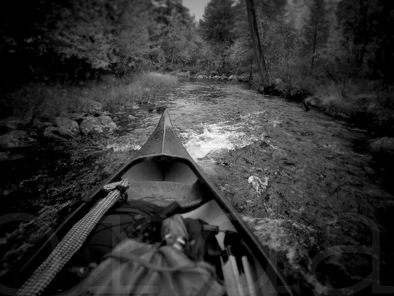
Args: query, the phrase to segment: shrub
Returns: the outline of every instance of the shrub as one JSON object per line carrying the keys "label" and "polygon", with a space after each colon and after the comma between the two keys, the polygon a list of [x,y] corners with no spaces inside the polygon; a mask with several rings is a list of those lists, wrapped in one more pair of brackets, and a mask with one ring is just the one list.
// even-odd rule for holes
{"label": "shrub", "polygon": [[128,106],[133,103],[144,104],[148,102],[152,102],[158,99],[163,98],[167,95],[170,90],[174,88],[177,83],[177,78],[168,74],[152,73],[144,73],[131,77],[127,77],[120,79],[105,78],[105,85],[95,85],[89,92],[89,99],[95,100],[102,103],[104,109],[111,112]]}
{"label": "shrub", "polygon": [[12,116],[14,117],[21,118],[25,124],[29,124],[37,117],[49,117],[60,116],[70,112],[77,111],[80,104],[78,100],[81,90],[76,87],[50,86],[43,84],[30,84],[16,91],[3,95],[0,103],[2,111],[0,115],[2,117]]}

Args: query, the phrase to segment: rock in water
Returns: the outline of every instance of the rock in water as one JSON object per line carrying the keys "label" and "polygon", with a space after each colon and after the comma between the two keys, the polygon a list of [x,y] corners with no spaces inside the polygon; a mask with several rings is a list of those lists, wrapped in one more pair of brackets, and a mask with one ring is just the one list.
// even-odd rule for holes
{"label": "rock in water", "polygon": [[112,133],[117,127],[117,126],[113,121],[111,117],[107,116],[102,116],[98,117],[88,116],[83,121],[80,126],[81,130],[84,135],[99,133],[103,133],[105,132]]}
{"label": "rock in water", "polygon": [[148,112],[151,113],[155,112],[159,114],[162,114],[166,109],[166,107],[164,106],[156,106],[156,107],[149,109]]}
{"label": "rock in water", "polygon": [[9,152],[0,152],[0,162],[3,161],[12,161],[22,159],[26,158],[21,154],[12,154]]}
{"label": "rock in water", "polygon": [[30,146],[36,142],[37,141],[33,139],[29,137],[28,138],[27,132],[19,130],[14,130],[6,134],[0,136],[0,147],[8,149],[9,148],[19,148],[26,147]]}
{"label": "rock in water", "polygon": [[382,137],[384,138],[379,138],[374,140],[370,142],[368,149],[371,153],[375,155],[379,155],[383,157],[394,157],[394,138],[386,137]]}
{"label": "rock in water", "polygon": [[22,123],[20,119],[18,118],[13,117],[10,117],[0,120],[0,129],[4,131],[4,133],[8,132],[9,131],[16,130]]}
{"label": "rock in water", "polygon": [[80,130],[79,126],[77,122],[72,120],[68,118],[58,117],[55,118],[55,123],[59,132],[61,136],[70,137],[72,138],[73,137],[79,134]]}
{"label": "rock in water", "polygon": [[250,176],[248,179],[248,184],[249,182],[258,194],[259,194],[266,190],[266,189],[268,185],[268,177],[264,177],[264,181],[262,181],[259,177],[255,176]]}
{"label": "rock in water", "polygon": [[59,141],[66,141],[68,140],[60,136],[60,134],[58,128],[51,126],[47,126],[49,127],[46,127],[43,133],[43,137],[50,140]]}
{"label": "rock in water", "polygon": [[262,85],[260,86],[259,86],[257,90],[259,92],[257,93],[264,94],[264,86]]}
{"label": "rock in water", "polygon": [[309,111],[310,109],[310,108],[306,100],[303,100],[302,102],[305,109],[305,111]]}

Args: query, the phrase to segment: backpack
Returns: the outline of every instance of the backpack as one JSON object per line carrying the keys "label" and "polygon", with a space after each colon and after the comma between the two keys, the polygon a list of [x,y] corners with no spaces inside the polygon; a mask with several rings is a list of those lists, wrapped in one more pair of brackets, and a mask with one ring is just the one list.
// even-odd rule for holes
{"label": "backpack", "polygon": [[167,218],[181,211],[181,205],[177,202],[173,202],[167,206],[162,207],[146,201],[140,200],[134,200],[127,202],[118,202],[107,212],[86,240],[83,246],[78,252],[67,264],[51,283],[47,289],[50,293],[56,293],[67,290],[84,280],[91,272],[103,259],[105,255],[113,251],[119,243],[128,238],[149,244],[159,243],[162,241],[161,228],[162,222]]}
{"label": "backpack", "polygon": [[[221,295],[225,292],[214,264],[203,260],[205,255],[214,256],[215,250],[220,250],[215,237],[206,233],[203,237],[205,221],[192,219],[183,219],[181,215],[176,215],[163,221],[161,229],[161,233],[163,240],[159,243],[148,243],[133,239],[125,239],[103,258],[103,260],[85,279],[72,289],[62,294],[63,296],[80,295],[144,295],[153,294],[157,295],[192,296],[212,296]],[[214,238],[217,243],[209,253],[199,248],[205,245],[204,237],[209,241],[211,245],[215,245]],[[194,231],[189,234],[190,228]],[[202,243],[196,243],[199,239]]]}
{"label": "backpack", "polygon": [[73,261],[80,266],[87,266],[92,263],[100,263],[105,254],[110,252],[124,239],[129,238],[150,244],[161,241],[161,225],[164,219],[180,212],[182,206],[177,202],[172,202],[169,206],[163,207],[141,200],[135,200],[128,202],[118,203],[112,208],[108,212],[101,220],[87,239],[82,250],[78,254]]}

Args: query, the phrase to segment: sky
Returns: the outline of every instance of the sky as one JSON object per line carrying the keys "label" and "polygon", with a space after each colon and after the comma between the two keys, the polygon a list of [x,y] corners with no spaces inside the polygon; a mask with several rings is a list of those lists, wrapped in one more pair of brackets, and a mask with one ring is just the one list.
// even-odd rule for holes
{"label": "sky", "polygon": [[183,6],[184,6],[190,10],[190,14],[195,16],[196,21],[199,21],[204,13],[204,10],[206,6],[210,0],[182,0]]}

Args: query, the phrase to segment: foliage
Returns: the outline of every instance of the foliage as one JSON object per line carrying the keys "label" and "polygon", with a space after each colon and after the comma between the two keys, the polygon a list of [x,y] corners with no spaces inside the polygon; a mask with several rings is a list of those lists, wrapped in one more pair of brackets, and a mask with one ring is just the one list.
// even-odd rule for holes
{"label": "foliage", "polygon": [[[50,6],[47,1],[33,0],[25,5],[21,5],[22,13],[14,5],[4,10],[8,15],[0,23],[0,29],[3,34],[0,47],[4,63],[6,67],[2,69],[2,75],[16,67],[19,72],[19,77],[8,76],[7,80],[18,79],[25,77],[30,80],[34,79],[39,81],[78,80],[96,77],[101,73],[112,72],[120,76],[137,70],[143,65],[150,64],[150,54],[156,52],[150,36],[154,31],[155,24],[152,19],[151,14],[154,8],[149,0],[104,0],[70,1],[54,0]],[[20,29],[13,19],[23,14],[27,14],[25,27],[34,29]],[[32,17],[27,9],[31,9]]]}
{"label": "foliage", "polygon": [[161,47],[164,53],[168,60],[171,64],[178,63],[184,64],[190,62],[194,50],[193,29],[192,24],[188,23],[185,24],[184,20],[181,14],[178,13],[174,10],[170,16],[168,16],[167,20],[168,24],[163,31],[163,35],[161,43]]}
{"label": "foliage", "polygon": [[232,32],[234,24],[233,0],[211,0],[206,7],[204,13],[203,18],[200,22],[201,31],[203,36],[205,40],[211,43],[232,43],[234,38]]}
{"label": "foliage", "polygon": [[235,23],[232,32],[235,38],[235,41],[228,50],[229,63],[233,65],[236,74],[240,74],[243,68],[247,67],[253,63],[254,56],[252,38],[250,33],[246,9],[244,1],[241,1],[234,6],[234,19]]}
{"label": "foliage", "polygon": [[[0,56],[2,80],[5,86],[1,91],[2,114],[16,112],[22,116],[32,117],[42,106],[40,97],[63,97],[53,85],[69,82],[75,85],[82,81],[96,80],[104,76],[129,77],[140,72],[162,69],[187,70],[208,74],[246,74],[256,72],[258,64],[254,54],[245,1],[221,0],[211,0],[206,7],[203,19],[197,24],[180,0],[56,0],[50,1],[34,0],[3,4],[0,10]],[[312,84],[329,84],[347,85],[353,80],[374,80],[374,88],[367,91],[389,90],[393,82],[390,65],[394,63],[394,38],[391,30],[394,20],[394,3],[388,0],[352,0],[348,1],[318,0],[296,0],[260,1],[254,0],[258,31],[267,70],[272,83],[281,80],[280,87],[286,97],[301,90],[316,91]],[[123,97],[129,96],[129,82],[122,90]],[[10,93],[19,98],[13,104],[8,98]],[[32,111],[28,111],[15,107],[19,103]],[[30,89],[29,82],[34,82],[37,89]],[[25,100],[32,101],[28,105]]]}

